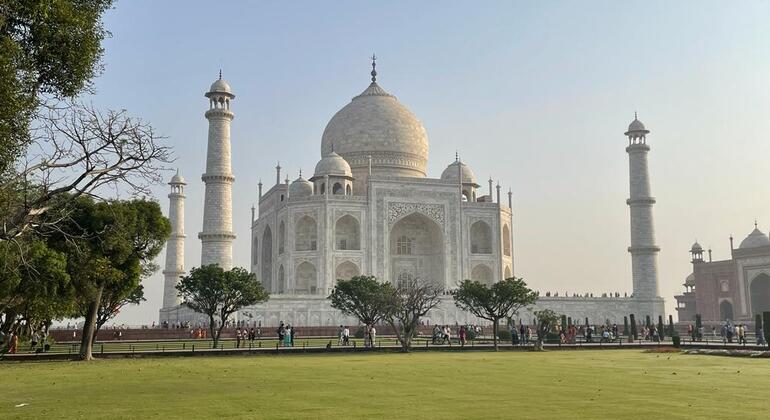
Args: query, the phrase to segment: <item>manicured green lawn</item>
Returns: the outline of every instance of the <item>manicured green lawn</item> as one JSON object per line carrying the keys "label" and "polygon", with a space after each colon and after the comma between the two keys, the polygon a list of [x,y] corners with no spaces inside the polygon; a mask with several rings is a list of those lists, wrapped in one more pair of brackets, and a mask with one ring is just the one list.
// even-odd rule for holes
{"label": "manicured green lawn", "polygon": [[646,353],[634,350],[575,351],[525,352],[433,352],[402,354],[275,355],[104,360],[87,363],[74,362],[0,363],[2,387],[0,394],[0,419],[9,418],[296,418],[592,418],[630,419],[715,418],[766,419],[770,408],[770,360]]}

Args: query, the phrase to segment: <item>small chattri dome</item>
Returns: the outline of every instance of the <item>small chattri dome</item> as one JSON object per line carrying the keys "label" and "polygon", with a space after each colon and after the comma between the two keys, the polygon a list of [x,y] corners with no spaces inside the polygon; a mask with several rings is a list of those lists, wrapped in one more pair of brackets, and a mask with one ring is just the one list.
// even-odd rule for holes
{"label": "small chattri dome", "polygon": [[291,198],[296,197],[300,197],[309,196],[313,194],[313,184],[309,181],[303,178],[300,173],[299,177],[291,183],[289,189],[289,195]]}
{"label": "small chattri dome", "polygon": [[324,155],[324,157],[317,163],[312,180],[328,175],[329,176],[334,176],[352,178],[352,172],[350,166],[346,160],[336,153],[332,151]]}
{"label": "small chattri dome", "polygon": [[756,227],[740,244],[739,249],[743,249],[760,247],[770,245],[770,238],[762,232]]}
{"label": "small chattri dome", "polygon": [[692,246],[691,248],[691,252],[695,253],[696,252],[702,252],[703,250],[702,246],[696,241]]}
{"label": "small chattri dome", "polygon": [[176,173],[171,179],[169,183],[170,184],[181,184],[186,185],[185,179],[180,174],[178,168],[176,172]]}
{"label": "small chattri dome", "polygon": [[649,133],[645,126],[637,117],[635,112],[635,117],[628,127],[626,135],[630,135],[637,134],[635,135],[645,134]]}
{"label": "small chattri dome", "polygon": [[458,159],[452,163],[442,172],[441,179],[446,180],[457,182],[458,180],[459,173],[463,174],[462,175],[462,184],[469,184],[473,185],[477,187],[479,186],[476,182],[476,178],[473,172],[470,167]]}
{"label": "small chattri dome", "polygon": [[216,81],[212,83],[209,90],[206,94],[207,98],[208,97],[213,94],[224,94],[233,98],[236,96],[233,94],[230,86],[222,77],[221,70],[219,76],[219,77]]}

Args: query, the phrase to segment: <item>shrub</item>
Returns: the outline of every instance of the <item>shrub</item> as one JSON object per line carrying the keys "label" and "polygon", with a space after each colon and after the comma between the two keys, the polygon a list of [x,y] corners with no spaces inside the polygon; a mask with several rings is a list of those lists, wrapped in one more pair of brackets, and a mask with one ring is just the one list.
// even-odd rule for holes
{"label": "shrub", "polygon": [[510,330],[504,328],[500,328],[498,332],[498,338],[501,340],[506,341],[510,341],[511,339],[511,334]]}

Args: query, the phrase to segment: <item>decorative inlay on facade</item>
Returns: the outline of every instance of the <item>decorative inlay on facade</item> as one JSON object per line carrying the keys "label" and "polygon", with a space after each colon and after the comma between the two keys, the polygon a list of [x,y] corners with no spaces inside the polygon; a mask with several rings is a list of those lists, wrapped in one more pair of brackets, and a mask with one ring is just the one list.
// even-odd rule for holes
{"label": "decorative inlay on facade", "polygon": [[417,212],[425,215],[432,219],[440,225],[445,226],[445,212],[444,205],[440,204],[408,203],[398,202],[388,203],[388,222],[390,226],[405,216]]}

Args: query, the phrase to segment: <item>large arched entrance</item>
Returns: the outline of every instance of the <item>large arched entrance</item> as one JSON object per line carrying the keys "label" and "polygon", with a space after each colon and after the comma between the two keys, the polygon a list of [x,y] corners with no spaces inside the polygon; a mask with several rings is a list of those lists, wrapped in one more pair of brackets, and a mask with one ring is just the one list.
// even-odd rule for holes
{"label": "large arched entrance", "polygon": [[262,241],[261,268],[261,281],[266,290],[272,291],[271,285],[272,275],[272,235],[270,227],[268,225],[263,232]]}
{"label": "large arched entrance", "polygon": [[414,213],[399,220],[392,228],[390,234],[390,263],[391,270],[390,277],[393,284],[398,284],[398,279],[412,278],[417,279],[421,282],[435,282],[442,286],[445,286],[444,271],[444,247],[443,234],[439,225],[429,218],[419,213]]}
{"label": "large arched entrance", "polygon": [[766,311],[770,311],[770,277],[766,274],[760,274],[751,282],[750,286],[751,308],[752,314],[760,314]]}
{"label": "large arched entrance", "polygon": [[720,304],[720,321],[734,320],[733,306],[731,302],[727,300],[723,300]]}

